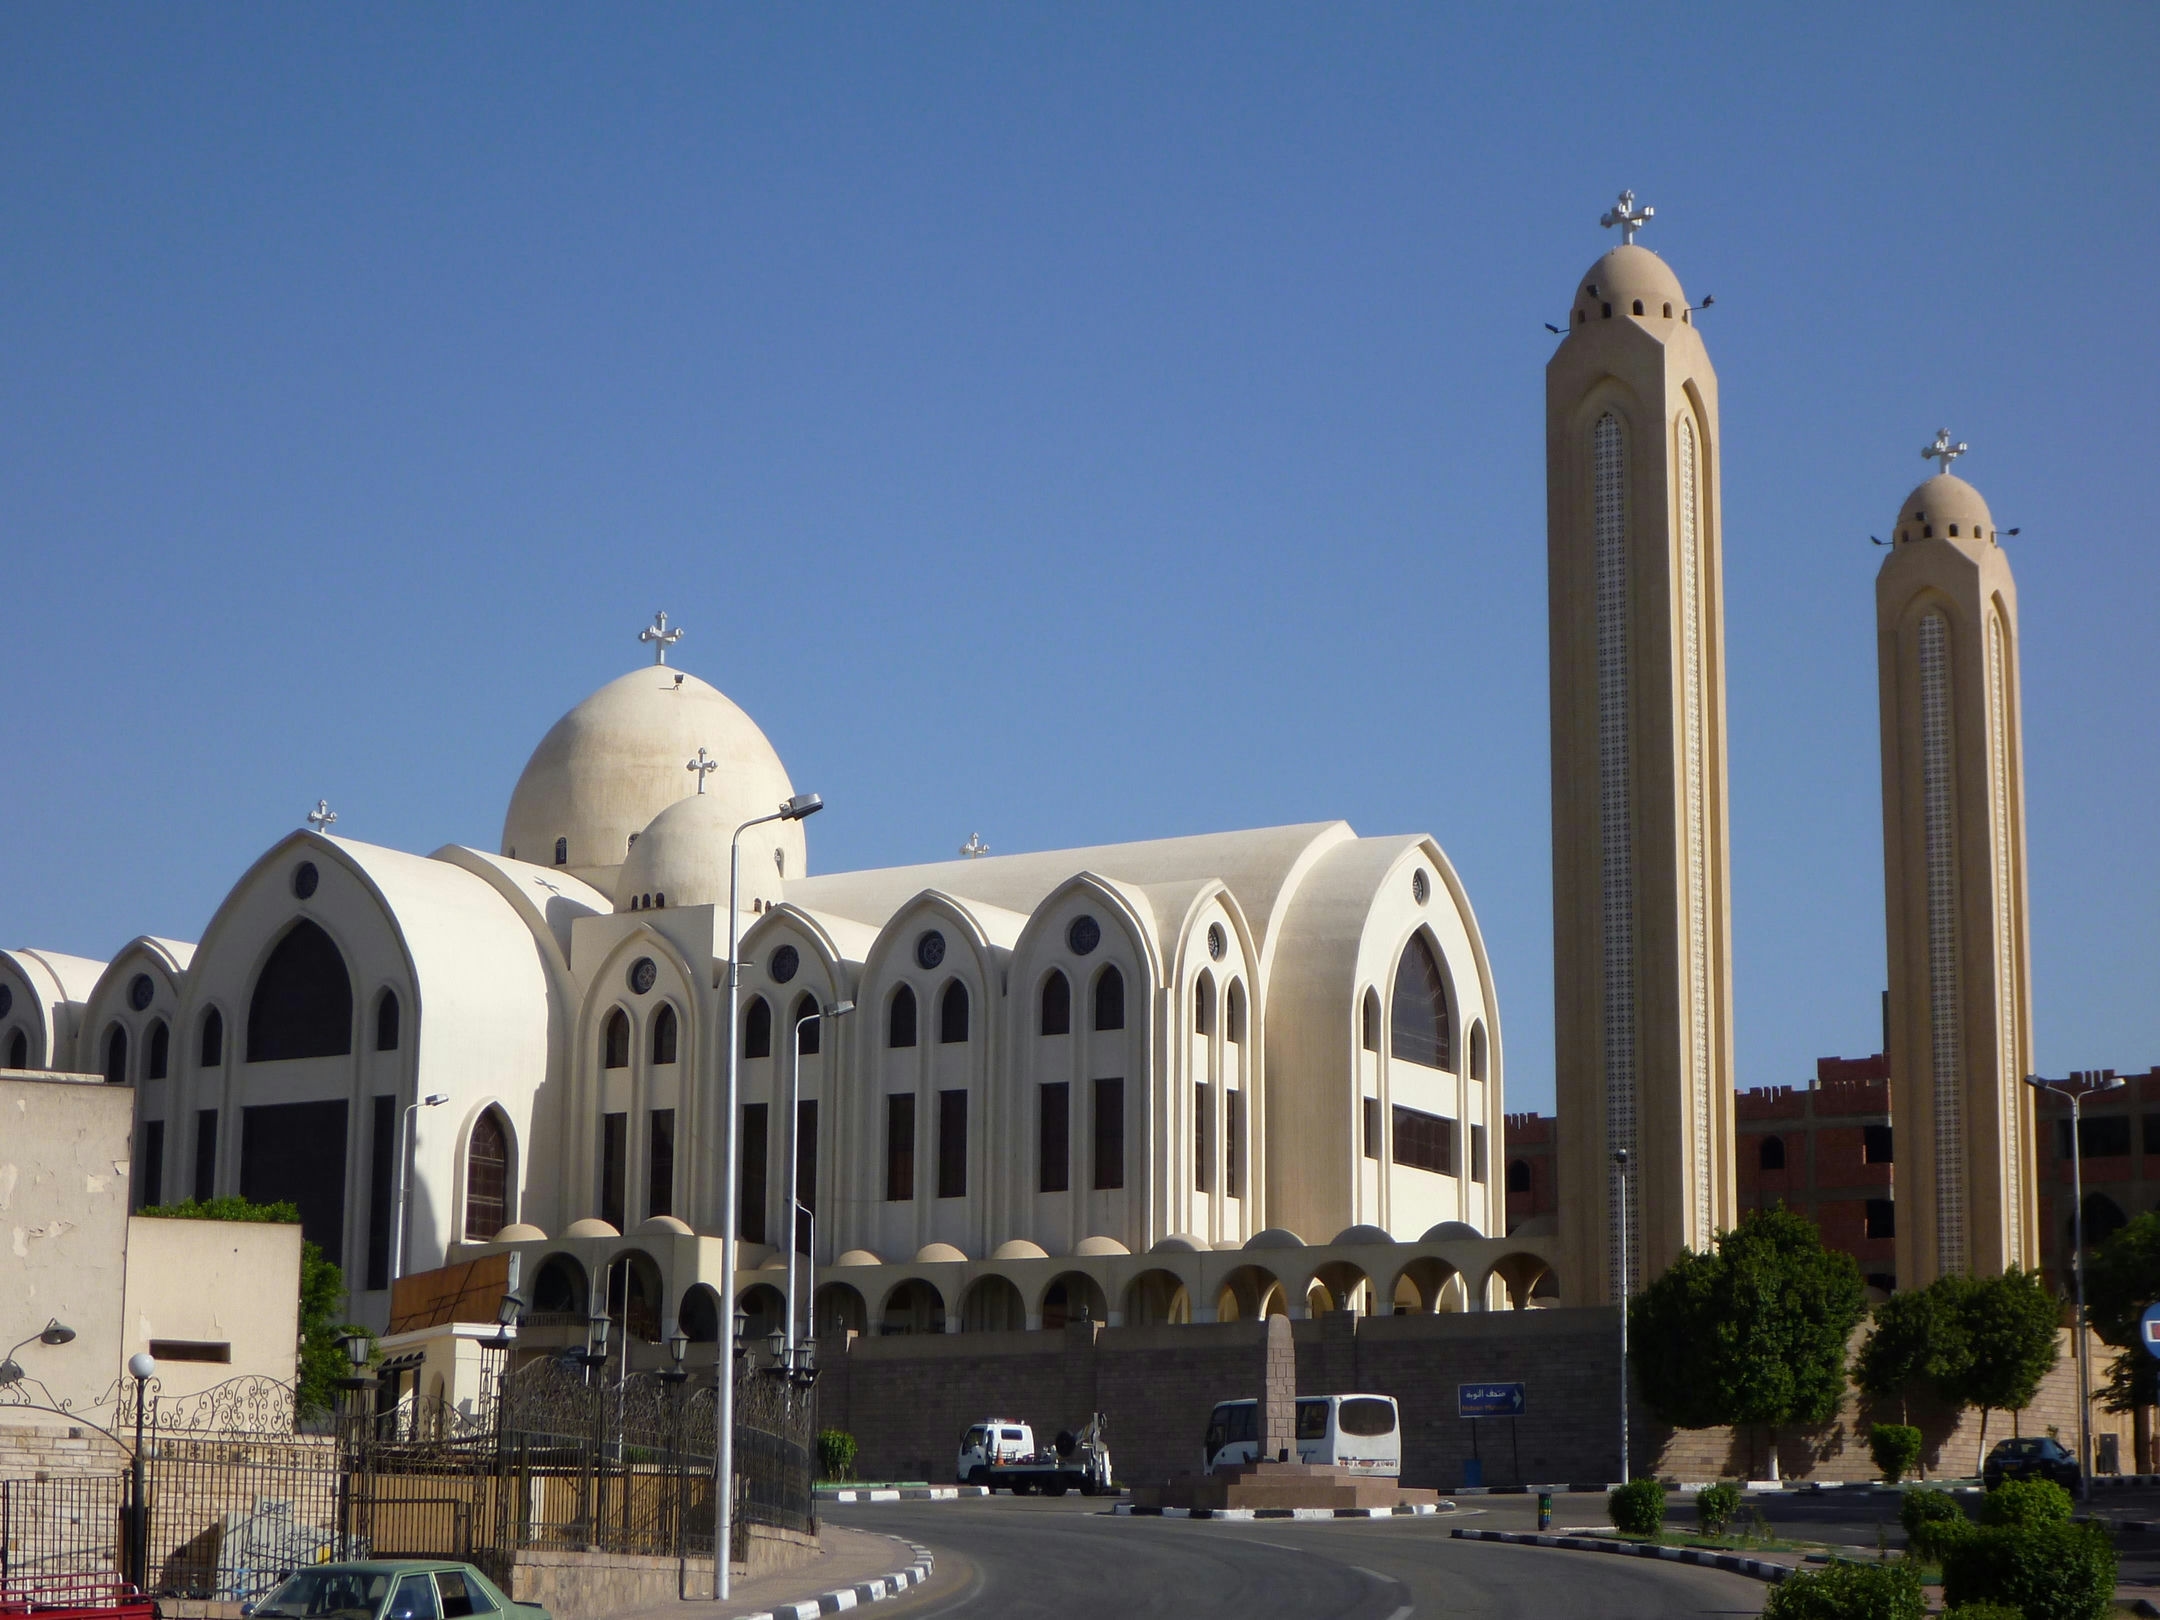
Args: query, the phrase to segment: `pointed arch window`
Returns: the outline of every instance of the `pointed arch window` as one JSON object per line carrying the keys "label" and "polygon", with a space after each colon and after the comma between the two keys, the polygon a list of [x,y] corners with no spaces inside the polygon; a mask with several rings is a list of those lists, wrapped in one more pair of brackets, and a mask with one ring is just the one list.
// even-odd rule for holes
{"label": "pointed arch window", "polygon": [[770,1058],[772,1051],[772,1014],[770,1004],[761,996],[753,996],[745,1008],[743,1028],[743,1057],[748,1058]]}
{"label": "pointed arch window", "polygon": [[104,1077],[107,1083],[119,1084],[127,1080],[128,1040],[126,1028],[115,1022],[109,1029],[105,1044]]}
{"label": "pointed arch window", "polygon": [[1213,1033],[1215,992],[1212,978],[1204,972],[1198,979],[1195,986],[1193,1030],[1196,1035],[1207,1035]]}
{"label": "pointed arch window", "polygon": [[1766,1171],[1783,1171],[1786,1167],[1786,1147],[1781,1137],[1773,1135],[1762,1138],[1758,1151],[1760,1169]]}
{"label": "pointed arch window", "polygon": [[611,1011],[604,1026],[602,1062],[605,1069],[628,1068],[630,1045],[630,1024],[626,1011],[618,1007]]}
{"label": "pointed arch window", "polygon": [[1069,981],[1063,971],[1053,971],[1043,983],[1040,996],[1039,1033],[1044,1036],[1069,1034],[1071,1027],[1071,991]]}
{"label": "pointed arch window", "polygon": [[149,1080],[162,1080],[168,1077],[170,1034],[166,1020],[158,1019],[151,1024],[147,1046],[145,1078]]}
{"label": "pointed arch window", "polygon": [[1122,974],[1116,966],[1108,965],[1098,975],[1094,989],[1094,1029],[1098,1031],[1122,1030],[1125,1026],[1125,988]]}
{"label": "pointed arch window", "polygon": [[385,988],[378,998],[375,1023],[375,1050],[379,1052],[394,1052],[400,1048],[400,1004],[395,989]]}
{"label": "pointed arch window", "polygon": [[655,1066],[676,1064],[677,1060],[678,1034],[678,1018],[672,1005],[663,1004],[655,1015],[651,1038],[651,1061]]}
{"label": "pointed arch window", "polygon": [[888,1046],[892,1048],[911,1048],[917,1044],[917,1007],[915,995],[909,986],[902,984],[890,1002],[888,1021]]}
{"label": "pointed arch window", "polygon": [[327,933],[311,919],[296,920],[272,950],[259,975],[250,1001],[246,1056],[249,1063],[349,1055],[352,1049],[353,991],[343,954]]}
{"label": "pointed arch window", "polygon": [[969,1035],[970,998],[966,986],[957,978],[949,981],[940,996],[940,1044],[967,1043]]}
{"label": "pointed arch window", "polygon": [[473,1126],[467,1152],[464,1236],[467,1241],[487,1241],[509,1224],[510,1139],[508,1125],[499,1109],[486,1108]]}
{"label": "pointed arch window", "polygon": [[199,1063],[202,1068],[213,1068],[222,1063],[224,1035],[222,1013],[213,1006],[203,1013],[199,1026]]}
{"label": "pointed arch window", "polygon": [[1484,1081],[1487,1077],[1487,1036],[1482,1020],[1471,1025],[1469,1044],[1469,1077],[1476,1081]]}
{"label": "pointed arch window", "polygon": [[11,1033],[8,1044],[8,1058],[7,1067],[14,1070],[28,1069],[28,1037],[25,1031],[18,1029]]}
{"label": "pointed arch window", "polygon": [[1234,1043],[1242,1043],[1245,1038],[1246,1014],[1246,998],[1241,981],[1233,980],[1225,994],[1224,1015],[1225,1040]]}
{"label": "pointed arch window", "polygon": [[566,865],[568,860],[567,837],[560,837],[555,841],[553,856],[554,864],[558,866]]}
{"label": "pointed arch window", "polygon": [[1377,1053],[1380,1045],[1380,1005],[1376,990],[1368,988],[1362,1000],[1361,1013],[1361,1046],[1363,1050]]}
{"label": "pointed arch window", "polygon": [[1391,1057],[1435,1068],[1453,1068],[1450,1012],[1446,984],[1437,954],[1423,932],[1412,936],[1399,959],[1393,988],[1390,1039]]}
{"label": "pointed arch window", "polygon": [[799,1028],[798,1051],[802,1056],[819,1055],[821,1048],[822,1018],[814,1016],[821,1011],[814,995],[806,992],[797,999],[790,1020],[790,1029]]}

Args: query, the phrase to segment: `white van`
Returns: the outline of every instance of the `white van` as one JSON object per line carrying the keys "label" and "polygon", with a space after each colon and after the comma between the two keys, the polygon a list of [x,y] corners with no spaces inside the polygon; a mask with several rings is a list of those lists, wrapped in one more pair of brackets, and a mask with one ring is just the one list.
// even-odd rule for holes
{"label": "white van", "polygon": [[[1394,1398],[1366,1393],[1297,1398],[1295,1418],[1297,1462],[1327,1465],[1378,1477],[1400,1478],[1401,1444],[1398,1406]],[[1213,1409],[1204,1440],[1204,1472],[1254,1461],[1259,1451],[1258,1401],[1248,1399],[1221,1403]]]}
{"label": "white van", "polygon": [[1017,1463],[1034,1456],[1036,1448],[1031,1425],[1022,1421],[992,1418],[970,1427],[962,1438],[955,1476],[963,1483],[974,1481],[977,1471],[1003,1464]]}

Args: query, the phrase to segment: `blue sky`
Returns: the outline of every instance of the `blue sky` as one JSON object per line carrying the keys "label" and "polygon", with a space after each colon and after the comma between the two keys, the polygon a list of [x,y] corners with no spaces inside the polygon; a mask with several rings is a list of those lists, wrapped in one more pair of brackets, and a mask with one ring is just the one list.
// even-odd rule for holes
{"label": "blue sky", "polygon": [[26,7],[0,10],[0,748],[0,939],[102,957],[143,931],[192,939],[243,866],[326,795],[351,836],[416,850],[494,844],[523,758],[561,711],[644,656],[631,638],[658,606],[689,628],[676,661],[736,696],[830,810],[809,828],[814,870],[944,858],[973,830],[1004,851],[1341,816],[1366,833],[1430,830],[1452,854],[1481,917],[1499,981],[1511,1106],[1549,1108],[1552,1087],[1541,370],[1575,279],[1610,240],[1595,221],[1623,184],[1659,209],[1645,236],[1699,299],[1721,382],[1739,1082],[1803,1081],[1816,1055],[1876,1050],[1883,963],[1871,532],[1884,533],[1938,425],[1974,446],[1961,466],[2019,538],[2036,1030],[2045,1069],[2160,1061],[2160,726],[2152,472],[2160,396],[2160,11],[2145,5],[2048,8],[1011,7]]}

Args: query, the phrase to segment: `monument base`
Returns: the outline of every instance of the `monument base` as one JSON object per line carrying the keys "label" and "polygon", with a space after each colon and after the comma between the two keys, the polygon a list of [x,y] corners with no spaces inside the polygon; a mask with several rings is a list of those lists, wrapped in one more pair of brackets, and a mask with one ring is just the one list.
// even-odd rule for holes
{"label": "monument base", "polygon": [[1397,1481],[1330,1466],[1264,1461],[1221,1469],[1210,1475],[1180,1474],[1162,1486],[1134,1488],[1133,1505],[1143,1508],[1215,1509],[1356,1508],[1389,1510],[1399,1506],[1436,1505],[1440,1494],[1435,1490],[1400,1487]]}

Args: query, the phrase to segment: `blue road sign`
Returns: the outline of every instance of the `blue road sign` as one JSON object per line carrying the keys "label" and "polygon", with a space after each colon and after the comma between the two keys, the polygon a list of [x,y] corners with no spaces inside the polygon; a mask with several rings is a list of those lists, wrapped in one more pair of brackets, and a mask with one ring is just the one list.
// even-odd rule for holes
{"label": "blue road sign", "polygon": [[2145,1309],[2140,1321],[2140,1338],[2148,1353],[2160,1359],[2160,1302]]}
{"label": "blue road sign", "polygon": [[1458,1384],[1458,1415],[1462,1418],[1521,1416],[1525,1409],[1525,1384],[1521,1382],[1485,1382]]}

